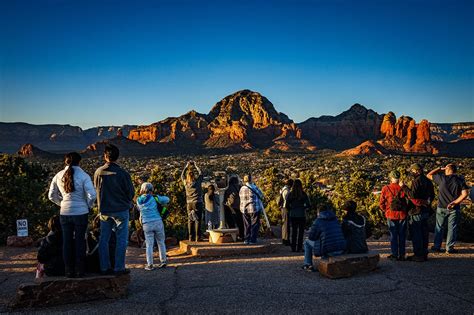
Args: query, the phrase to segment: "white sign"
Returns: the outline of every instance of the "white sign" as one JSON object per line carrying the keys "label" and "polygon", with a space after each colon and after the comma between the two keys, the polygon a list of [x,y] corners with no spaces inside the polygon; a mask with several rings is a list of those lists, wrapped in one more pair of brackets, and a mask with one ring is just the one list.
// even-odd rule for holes
{"label": "white sign", "polygon": [[27,219],[20,219],[22,220],[17,220],[17,236],[22,237],[28,236],[28,224]]}

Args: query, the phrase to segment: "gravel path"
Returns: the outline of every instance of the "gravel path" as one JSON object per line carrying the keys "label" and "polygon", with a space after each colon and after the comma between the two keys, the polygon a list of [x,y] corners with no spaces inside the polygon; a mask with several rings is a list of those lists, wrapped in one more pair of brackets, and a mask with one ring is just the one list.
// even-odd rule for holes
{"label": "gravel path", "polygon": [[[288,252],[288,247],[280,246],[276,252],[265,256],[250,256],[219,259],[201,260],[187,256],[176,256],[172,252],[168,269],[149,272],[142,269],[145,259],[143,249],[129,247],[127,264],[132,270],[132,282],[129,288],[129,295],[127,299],[99,301],[26,311],[37,313],[145,313],[181,314],[198,313],[202,314],[225,313],[286,313],[392,313],[474,313],[474,244],[459,244],[460,253],[455,255],[433,254],[426,263],[402,262],[391,262],[386,259],[389,244],[385,242],[370,242],[369,247],[383,254],[378,271],[346,279],[332,280],[323,278],[317,273],[305,272],[300,269],[303,259],[301,254],[297,255]],[[6,304],[14,296],[16,288],[21,282],[30,282],[34,276],[35,262],[35,250],[1,247],[0,252],[0,312],[7,312]]]}

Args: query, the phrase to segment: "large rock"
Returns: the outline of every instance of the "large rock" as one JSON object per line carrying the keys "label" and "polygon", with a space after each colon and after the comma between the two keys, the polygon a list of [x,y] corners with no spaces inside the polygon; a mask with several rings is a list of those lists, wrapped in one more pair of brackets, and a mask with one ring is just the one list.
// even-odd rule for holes
{"label": "large rock", "polygon": [[350,254],[337,256],[326,259],[321,259],[319,263],[318,268],[320,274],[331,279],[334,279],[350,277],[358,273],[364,272],[368,272],[376,269],[381,256],[377,253],[370,252],[366,254]]}
{"label": "large rock", "polygon": [[36,283],[32,283],[22,284],[18,287],[16,296],[11,304],[11,308],[38,307],[84,302],[95,300],[112,299],[125,297],[127,293],[127,287],[130,282],[130,275],[122,275],[118,276],[103,276],[75,279],[69,279],[56,277],[44,278]]}
{"label": "large rock", "polygon": [[14,236],[9,236],[7,239],[7,246],[14,247],[28,247],[32,246],[34,241],[33,240],[32,238],[28,236],[24,237]]}

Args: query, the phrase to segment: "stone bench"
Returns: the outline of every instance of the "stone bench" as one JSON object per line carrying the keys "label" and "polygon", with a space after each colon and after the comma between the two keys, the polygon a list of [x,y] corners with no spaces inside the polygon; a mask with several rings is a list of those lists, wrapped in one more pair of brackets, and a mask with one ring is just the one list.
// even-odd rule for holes
{"label": "stone bench", "polygon": [[197,257],[214,257],[235,256],[246,255],[267,254],[272,252],[276,249],[277,245],[270,242],[262,241],[254,245],[245,245],[242,243],[229,243],[215,244],[207,242],[193,242],[185,240],[180,242],[180,252]]}
{"label": "stone bench", "polygon": [[121,298],[127,296],[127,288],[130,282],[130,274],[117,276],[112,275],[108,276],[97,276],[84,278],[68,279],[61,277],[46,277],[41,279],[37,279],[35,283],[27,283],[19,285],[16,296],[9,306],[13,309],[31,307],[44,307],[58,305],[91,301],[96,300]]}
{"label": "stone bench", "polygon": [[326,259],[320,259],[318,267],[320,274],[330,279],[347,278],[359,273],[372,271],[376,269],[381,256],[373,251],[365,254],[347,254],[338,256],[330,257]]}

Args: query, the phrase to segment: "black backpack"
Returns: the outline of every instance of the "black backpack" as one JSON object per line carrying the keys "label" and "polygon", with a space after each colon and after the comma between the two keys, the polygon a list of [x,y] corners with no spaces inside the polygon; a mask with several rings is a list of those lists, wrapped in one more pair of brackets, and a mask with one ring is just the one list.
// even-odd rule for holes
{"label": "black backpack", "polygon": [[408,203],[406,199],[406,198],[400,196],[400,194],[402,190],[399,191],[396,195],[392,193],[393,192],[389,189],[388,189],[390,192],[392,196],[392,200],[390,204],[390,210],[393,211],[400,211],[407,212],[408,210]]}

